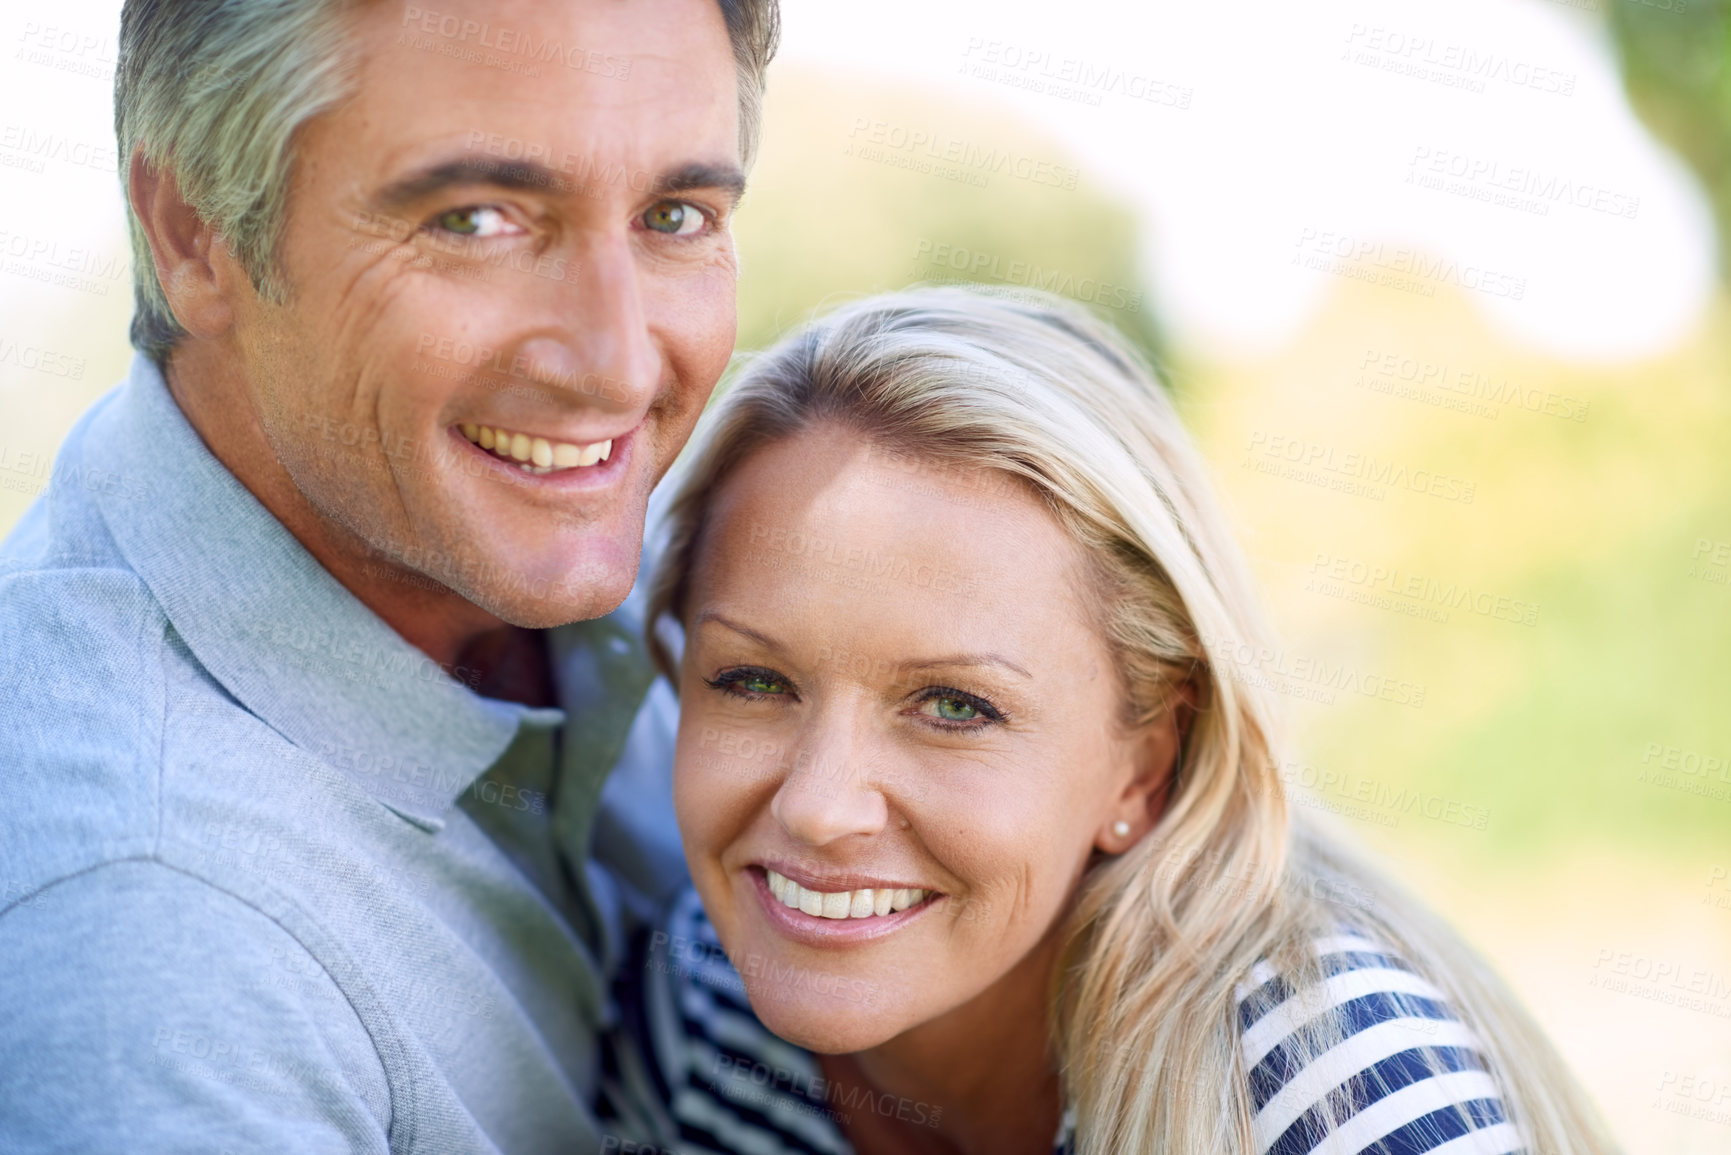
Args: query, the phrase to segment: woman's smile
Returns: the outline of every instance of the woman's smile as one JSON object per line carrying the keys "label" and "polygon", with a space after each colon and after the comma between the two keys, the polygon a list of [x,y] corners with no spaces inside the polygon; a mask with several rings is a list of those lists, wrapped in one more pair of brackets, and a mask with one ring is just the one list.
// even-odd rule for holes
{"label": "woman's smile", "polygon": [[837,880],[820,883],[806,875],[808,886],[768,866],[754,865],[739,873],[740,882],[755,892],[767,923],[774,931],[809,947],[844,947],[881,939],[902,929],[935,909],[946,896],[928,888],[897,885],[873,878],[875,885],[842,888]]}

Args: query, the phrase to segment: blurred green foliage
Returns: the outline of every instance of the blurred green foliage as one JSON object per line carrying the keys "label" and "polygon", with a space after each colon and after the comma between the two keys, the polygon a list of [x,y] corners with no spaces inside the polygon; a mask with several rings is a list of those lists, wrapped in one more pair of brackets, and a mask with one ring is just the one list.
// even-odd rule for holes
{"label": "blurred green foliage", "polygon": [[1677,150],[1707,185],[1719,230],[1719,255],[1722,276],[1731,280],[1731,67],[1731,0],[1607,0],[1609,28],[1618,47],[1624,81],[1631,103],[1655,135]]}
{"label": "blurred green foliage", "polygon": [[1137,224],[1130,209],[1091,181],[1061,144],[991,105],[969,106],[950,95],[908,90],[880,77],[816,76],[791,69],[777,74],[767,102],[763,150],[735,228],[741,255],[739,347],[747,351],[769,344],[827,302],[922,282],[959,281],[1049,289],[1088,303],[1151,354],[1159,347],[1159,336],[1138,270]]}

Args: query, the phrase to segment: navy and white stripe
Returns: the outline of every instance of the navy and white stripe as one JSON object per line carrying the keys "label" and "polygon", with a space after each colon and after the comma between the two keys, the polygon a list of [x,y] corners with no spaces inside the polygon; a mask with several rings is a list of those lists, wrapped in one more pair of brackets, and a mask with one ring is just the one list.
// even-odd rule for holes
{"label": "navy and white stripe", "polygon": [[[1256,1150],[1268,1155],[1510,1155],[1522,1147],[1473,1032],[1456,1017],[1444,995],[1389,950],[1353,932],[1316,941],[1320,979],[1299,990],[1263,962],[1238,989],[1241,1044],[1252,1104]],[[620,1135],[689,1155],[853,1155],[837,1121],[856,1106],[823,1081],[816,1058],[773,1035],[753,1016],[740,977],[726,959],[693,891],[680,898],[621,998],[627,1026],[607,1049],[605,1111],[613,1116]],[[1073,1116],[1068,1112],[1053,1147],[1056,1155],[1068,1155],[1073,1146]]]}
{"label": "navy and white stripe", "polygon": [[1379,943],[1352,932],[1316,941],[1320,979],[1298,991],[1266,963],[1259,963],[1238,992],[1242,1051],[1249,1082],[1256,1148],[1271,1155],[1509,1155],[1522,1147],[1474,1034],[1455,1014],[1443,993]]}

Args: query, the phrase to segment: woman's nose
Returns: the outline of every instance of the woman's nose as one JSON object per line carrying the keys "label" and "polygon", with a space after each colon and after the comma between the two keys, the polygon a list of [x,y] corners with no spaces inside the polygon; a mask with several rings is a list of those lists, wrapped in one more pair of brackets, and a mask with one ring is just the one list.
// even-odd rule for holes
{"label": "woman's nose", "polygon": [[873,785],[867,759],[856,752],[849,754],[831,748],[827,751],[799,751],[781,783],[771,805],[771,813],[793,839],[810,846],[824,846],[853,835],[871,835],[883,830],[888,817],[888,804],[883,794]]}

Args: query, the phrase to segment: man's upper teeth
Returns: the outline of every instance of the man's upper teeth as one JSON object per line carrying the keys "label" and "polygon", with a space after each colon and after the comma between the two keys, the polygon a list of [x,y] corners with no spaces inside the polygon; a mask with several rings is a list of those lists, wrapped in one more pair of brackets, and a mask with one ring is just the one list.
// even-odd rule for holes
{"label": "man's upper teeth", "polygon": [[482,425],[464,424],[459,426],[464,436],[472,442],[504,459],[518,463],[527,472],[544,473],[577,467],[589,466],[608,459],[613,443],[611,439],[584,445],[551,441],[545,438]]}
{"label": "man's upper teeth", "polygon": [[884,915],[909,908],[925,900],[929,891],[916,888],[868,888],[849,891],[823,892],[808,889],[772,870],[766,870],[768,885],[773,895],[785,905],[813,916],[835,919],[861,918]]}

